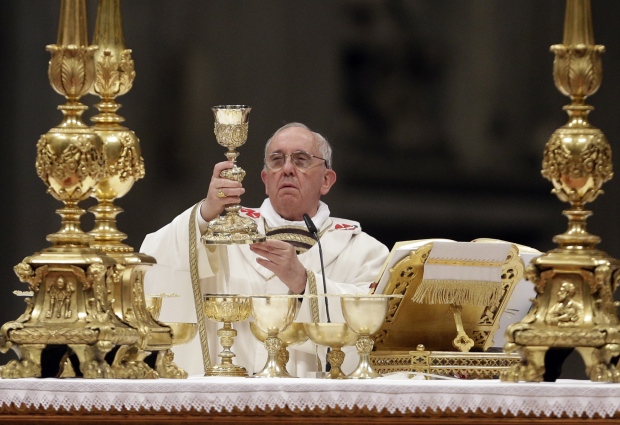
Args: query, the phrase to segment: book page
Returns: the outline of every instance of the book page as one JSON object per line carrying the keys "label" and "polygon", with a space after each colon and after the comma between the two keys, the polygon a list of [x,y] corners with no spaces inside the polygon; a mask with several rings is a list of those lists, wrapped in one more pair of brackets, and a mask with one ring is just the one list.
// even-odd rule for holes
{"label": "book page", "polygon": [[454,242],[452,239],[433,238],[431,239],[424,239],[404,241],[400,241],[395,243],[386,260],[375,282],[378,283],[373,293],[382,294],[386,287],[389,281],[389,270],[402,259],[413,251],[415,251],[422,246],[435,241]]}

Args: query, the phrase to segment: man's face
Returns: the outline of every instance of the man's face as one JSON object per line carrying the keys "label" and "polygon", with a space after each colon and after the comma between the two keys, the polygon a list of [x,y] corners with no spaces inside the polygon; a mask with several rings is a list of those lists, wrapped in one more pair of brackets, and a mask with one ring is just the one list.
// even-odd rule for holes
{"label": "man's face", "polygon": [[[331,187],[336,182],[336,175],[334,171],[326,168],[324,161],[314,158],[311,167],[304,169],[297,169],[288,156],[281,170],[274,171],[267,168],[262,170],[261,177],[265,185],[266,193],[276,211],[286,220],[302,221],[304,212],[313,217],[317,210],[320,197],[328,193]],[[318,147],[313,135],[309,130],[299,127],[289,127],[277,133],[274,137],[268,149],[267,155],[277,152],[287,155],[299,151],[305,151],[313,155],[321,157]]]}

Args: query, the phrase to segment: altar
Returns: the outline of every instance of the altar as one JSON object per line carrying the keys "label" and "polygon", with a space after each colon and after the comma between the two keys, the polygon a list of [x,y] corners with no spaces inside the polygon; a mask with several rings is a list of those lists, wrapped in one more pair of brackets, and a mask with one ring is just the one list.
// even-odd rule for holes
{"label": "altar", "polygon": [[280,379],[224,378],[195,376],[184,380],[170,379],[138,380],[40,379],[0,380],[0,420],[16,423],[74,423],[78,422],[150,424],[169,423],[289,423],[386,424],[409,423],[423,424],[512,423],[620,423],[620,385],[576,380],[561,380],[554,383],[504,383],[497,380],[429,380],[405,379],[401,376],[368,380]]}

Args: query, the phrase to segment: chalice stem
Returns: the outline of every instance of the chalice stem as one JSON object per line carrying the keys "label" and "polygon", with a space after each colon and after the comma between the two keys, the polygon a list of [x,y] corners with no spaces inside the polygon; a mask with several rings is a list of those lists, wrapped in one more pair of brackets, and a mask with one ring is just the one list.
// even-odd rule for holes
{"label": "chalice stem", "polygon": [[282,346],[282,341],[276,336],[270,335],[266,338],[264,343],[268,353],[268,358],[265,367],[259,372],[254,375],[256,377],[285,377],[290,378],[292,377],[284,367],[282,367],[278,361],[278,354]]}
{"label": "chalice stem", "polygon": [[357,368],[346,378],[355,379],[370,379],[382,376],[373,369],[370,360],[370,356],[374,343],[373,339],[368,335],[360,335],[358,341],[356,342],[356,346],[359,357],[359,362]]}
{"label": "chalice stem", "polygon": [[220,342],[223,348],[223,349],[218,355],[221,359],[222,366],[232,367],[233,365],[232,360],[235,355],[231,350],[231,348],[234,343],[234,339],[237,334],[236,330],[232,328],[231,322],[224,322],[223,327],[217,331],[217,334],[220,338]]}
{"label": "chalice stem", "polygon": [[344,352],[338,347],[330,349],[327,355],[327,360],[330,367],[329,374],[326,376],[330,379],[340,379],[345,378],[345,375],[340,368],[344,360],[345,356]]}

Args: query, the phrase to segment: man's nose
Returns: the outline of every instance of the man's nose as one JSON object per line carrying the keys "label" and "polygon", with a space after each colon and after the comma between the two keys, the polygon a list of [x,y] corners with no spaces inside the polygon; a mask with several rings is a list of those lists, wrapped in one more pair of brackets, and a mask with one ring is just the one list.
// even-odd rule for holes
{"label": "man's nose", "polygon": [[288,173],[292,173],[296,168],[294,164],[293,165],[293,160],[291,155],[286,155],[284,158],[284,163],[282,169],[283,172]]}

